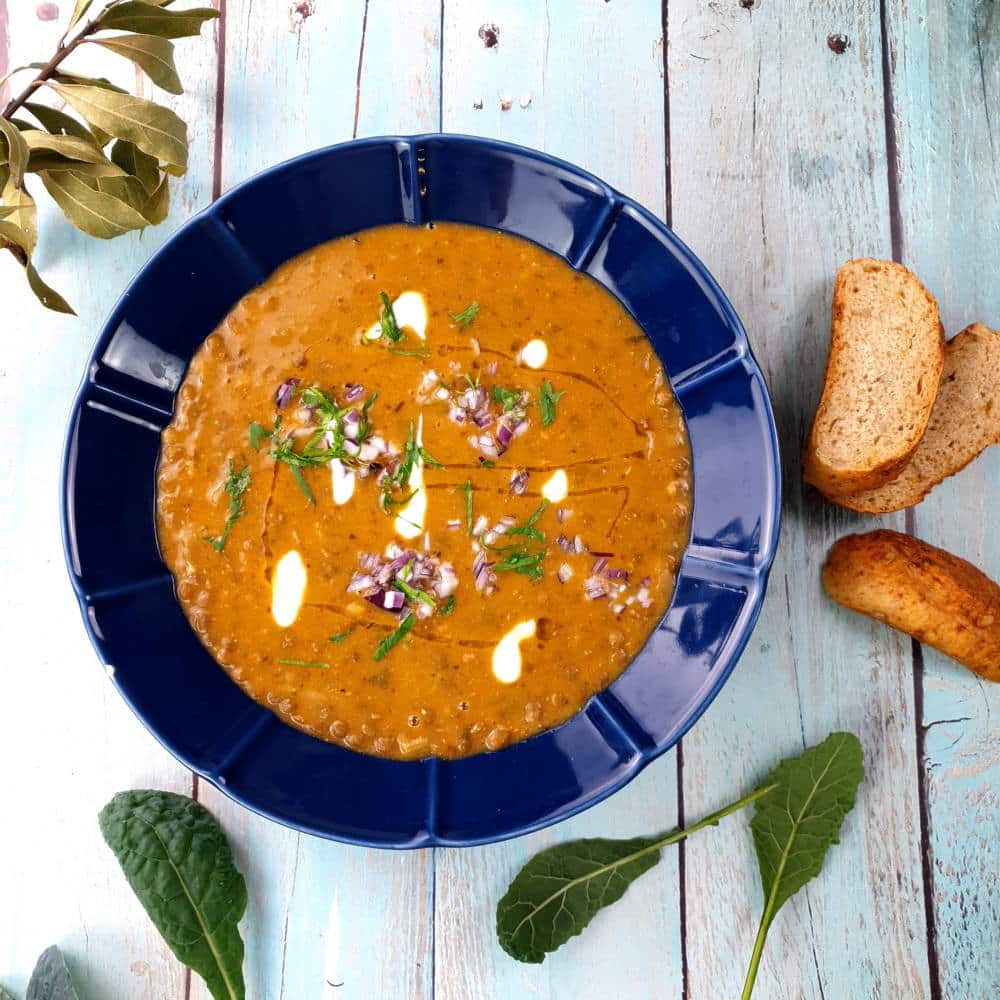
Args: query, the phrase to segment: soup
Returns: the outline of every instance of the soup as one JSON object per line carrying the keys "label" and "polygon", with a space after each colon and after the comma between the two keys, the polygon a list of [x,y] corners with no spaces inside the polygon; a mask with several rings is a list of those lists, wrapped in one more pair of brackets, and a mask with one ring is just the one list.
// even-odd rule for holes
{"label": "soup", "polygon": [[317,247],[287,264],[237,304],[192,360],[163,440],[158,475],[158,530],[162,551],[190,624],[220,665],[248,694],[292,725],[325,740],[386,758],[455,757],[498,749],[567,720],[627,666],[667,608],[690,525],[690,455],[682,416],[649,341],[615,298],[557,257],[514,236],[455,224],[380,227]]}

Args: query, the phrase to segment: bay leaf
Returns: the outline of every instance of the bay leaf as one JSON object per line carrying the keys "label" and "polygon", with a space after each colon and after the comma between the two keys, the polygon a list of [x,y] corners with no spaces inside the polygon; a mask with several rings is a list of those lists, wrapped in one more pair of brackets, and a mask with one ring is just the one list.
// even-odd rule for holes
{"label": "bay leaf", "polygon": [[72,315],[77,315],[73,309],[61,295],[45,283],[31,262],[29,261],[26,266],[27,280],[31,289],[43,306],[55,312]]}
{"label": "bay leaf", "polygon": [[98,137],[94,136],[79,120],[58,109],[51,108],[45,105],[29,102],[24,105],[46,130],[53,134],[72,135],[85,140],[93,140],[96,145],[104,145],[97,141]]}
{"label": "bay leaf", "polygon": [[44,951],[39,958],[28,984],[25,1000],[79,1000],[79,996],[73,984],[62,952],[55,944]]}
{"label": "bay leaf", "polygon": [[182,170],[186,169],[188,153],[186,123],[172,111],[145,99],[113,92],[98,86],[53,84],[53,88],[77,111],[89,122],[118,138],[131,141],[142,151]]}
{"label": "bay leaf", "polygon": [[9,993],[4,987],[0,986],[0,1000],[15,1000],[13,994]]}
{"label": "bay leaf", "polygon": [[93,163],[74,160],[55,153],[33,153],[30,159],[28,168],[29,172],[40,174],[44,172],[63,171],[72,171],[86,177],[120,177],[126,174],[119,166],[106,160],[100,163]]}
{"label": "bay leaf", "polygon": [[28,148],[18,128],[5,118],[0,117],[0,159],[9,166],[11,180],[14,185],[19,187],[22,183],[28,160]]}
{"label": "bay leaf", "polygon": [[142,69],[152,82],[164,90],[172,94],[182,94],[183,88],[174,61],[174,46],[168,39],[151,35],[130,34],[111,38],[95,38],[94,42],[109,50],[130,60]]}
{"label": "bay leaf", "polygon": [[117,794],[102,810],[99,819],[102,836],[117,857],[133,891],[177,958],[202,976],[215,1000],[244,1000],[246,994],[243,971],[244,945],[237,926],[247,907],[246,883],[236,866],[225,834],[205,807],[184,796],[159,791],[130,791]]}
{"label": "bay leaf", "polygon": [[122,176],[109,176],[87,179],[88,185],[92,185],[97,190],[113,197],[129,205],[145,217],[144,209],[148,201],[148,196],[144,188],[137,178],[127,175]]}
{"label": "bay leaf", "polygon": [[143,214],[152,225],[157,225],[163,222],[168,216],[170,207],[169,178],[164,176],[158,187],[148,199],[142,210]]}
{"label": "bay leaf", "polygon": [[30,234],[8,221],[0,219],[0,243],[9,243],[22,249],[29,257],[33,249]]}
{"label": "bay leaf", "polygon": [[102,17],[102,27],[153,35],[165,38],[177,38],[197,36],[206,21],[219,17],[219,11],[209,8],[196,8],[177,11],[171,11],[161,6],[133,0],[128,0],[109,9]]}
{"label": "bay leaf", "polygon": [[7,215],[6,220],[27,234],[29,246],[28,253],[33,253],[37,240],[37,210],[34,200],[24,188],[14,185],[9,173],[3,188],[0,192],[0,200],[5,208],[11,208],[11,213]]}
{"label": "bay leaf", "polygon": [[94,0],[76,0],[73,12],[70,18],[68,27],[71,28],[81,19],[91,5]]}
{"label": "bay leaf", "polygon": [[97,164],[109,163],[108,159],[93,141],[74,136],[54,135],[37,130],[21,133],[30,153],[41,151],[56,153],[67,159]]}
{"label": "bay leaf", "polygon": [[102,77],[90,77],[73,74],[61,70],[54,75],[52,79],[56,82],[94,86],[120,94],[129,94],[129,91],[114,84],[106,78]]}
{"label": "bay leaf", "polygon": [[107,193],[93,189],[82,179],[70,171],[44,172],[40,175],[49,193],[59,206],[68,220],[84,233],[102,239],[110,239],[134,230],[145,228],[147,223],[144,217],[130,205]]}
{"label": "bay leaf", "polygon": [[148,194],[152,194],[157,188],[160,182],[160,172],[158,160],[141,151],[132,143],[126,140],[117,140],[112,147],[110,157],[113,162],[129,174],[136,177],[142,184]]}

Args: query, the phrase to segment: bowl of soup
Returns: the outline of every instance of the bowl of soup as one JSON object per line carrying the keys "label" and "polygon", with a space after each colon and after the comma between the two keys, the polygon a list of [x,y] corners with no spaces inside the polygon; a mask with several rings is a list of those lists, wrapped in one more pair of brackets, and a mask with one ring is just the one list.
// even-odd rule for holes
{"label": "bowl of soup", "polygon": [[732,670],[757,619],[778,537],[779,459],[767,390],[736,314],[702,263],[653,215],[588,173],[540,153],[478,138],[435,135],[358,141],[308,154],[249,180],[185,225],[148,263],[120,300],[98,340],[70,420],[64,475],[64,529],[68,564],[88,632],[114,684],[154,735],[187,766],[251,809],[297,829],[349,842],[388,847],[477,844],[514,836],[567,817],[609,795],[677,741],[705,709]]}

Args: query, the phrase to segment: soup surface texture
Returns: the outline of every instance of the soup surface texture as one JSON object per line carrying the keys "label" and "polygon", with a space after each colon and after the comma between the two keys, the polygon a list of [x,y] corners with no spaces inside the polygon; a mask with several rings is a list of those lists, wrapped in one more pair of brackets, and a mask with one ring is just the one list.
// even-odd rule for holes
{"label": "soup surface texture", "polygon": [[647,338],[613,296],[552,254],[510,235],[453,224],[386,226],[319,246],[287,264],[239,303],[197,352],[180,391],[174,419],[164,434],[158,480],[158,536],[183,609],[203,643],[238,685],[289,723],[325,740],[384,757],[459,756],[497,749],[568,719],[627,666],[667,607],[690,524],[690,455],[681,413]]}

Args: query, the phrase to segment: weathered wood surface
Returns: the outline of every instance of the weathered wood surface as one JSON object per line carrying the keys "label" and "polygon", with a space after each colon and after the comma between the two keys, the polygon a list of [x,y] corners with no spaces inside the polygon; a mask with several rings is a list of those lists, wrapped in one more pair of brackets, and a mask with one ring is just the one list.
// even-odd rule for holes
{"label": "weathered wood surface", "polygon": [[[64,946],[85,998],[208,997],[167,952],[140,912],[96,832],[95,813],[118,788],[152,786],[196,793],[229,830],[252,889],[245,929],[249,996],[262,1000],[623,996],[712,1000],[738,995],[761,901],[745,820],[738,817],[671,853],[586,933],[540,967],[519,966],[498,950],[492,930],[494,904],[519,864],[546,844],[583,835],[633,836],[696,817],[749,786],[779,757],[840,727],[855,730],[865,743],[869,781],[821,878],[786,908],[772,932],[757,991],[775,998],[988,998],[1000,993],[998,874],[1000,870],[1000,692],[933,654],[825,602],[817,573],[830,541],[874,522],[837,512],[800,485],[797,453],[819,388],[833,272],[850,255],[896,256],[916,269],[939,298],[948,334],[975,320],[1000,325],[1000,6],[993,0],[888,0],[882,5],[816,0],[792,6],[763,0],[308,0],[302,3],[226,0],[224,21],[204,39],[178,46],[188,95],[170,100],[193,125],[192,165],[164,227],[103,245],[79,236],[43,201],[41,267],[79,309],[75,322],[41,312],[7,263],[0,271],[7,335],[0,370],[0,418],[17,431],[0,457],[0,600],[8,642],[0,732],[7,807],[0,842],[0,981],[22,994],[35,955],[54,940]],[[58,531],[58,451],[68,406],[99,323],[132,273],[183,219],[244,177],[296,153],[354,136],[440,128],[533,144],[588,167],[670,220],[719,278],[744,320],[773,392],[786,463],[786,523],[769,599],[747,655],[711,710],[683,743],[613,799],[560,827],[493,848],[398,854],[364,851],[301,837],[249,814],[179,768],[142,729],[107,683],[85,639],[65,580]],[[911,515],[886,520],[973,559],[1000,578],[994,497],[1000,489],[1000,458],[989,454]],[[39,18],[34,0],[0,0],[0,66],[31,60],[51,49],[61,29]],[[841,33],[849,44],[840,55],[827,42]],[[48,705],[41,729],[29,705]]]}

